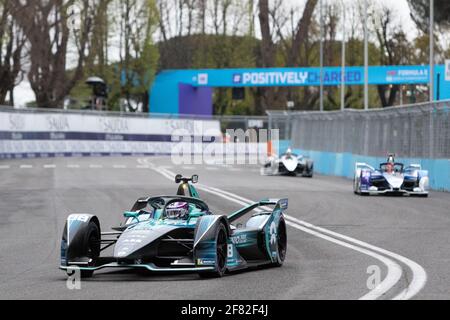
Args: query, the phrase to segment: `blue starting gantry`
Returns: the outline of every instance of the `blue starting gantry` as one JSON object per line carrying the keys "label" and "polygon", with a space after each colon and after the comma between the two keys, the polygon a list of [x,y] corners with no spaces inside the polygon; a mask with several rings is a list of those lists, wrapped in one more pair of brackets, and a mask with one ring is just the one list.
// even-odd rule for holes
{"label": "blue starting gantry", "polygon": [[[184,114],[208,116],[213,115],[213,88],[273,87],[306,86],[320,86],[320,78],[321,72],[320,68],[273,68],[271,69],[228,69],[188,70],[173,70],[163,71],[158,74],[151,88],[150,113],[167,114]],[[430,77],[430,66],[374,66],[369,68],[369,85],[425,85],[429,83]],[[450,99],[450,76],[444,65],[436,65],[435,70],[435,100],[443,100]],[[364,86],[364,67],[346,67],[345,72],[345,85],[352,86]],[[342,67],[329,67],[323,69],[323,81],[325,86],[340,86],[342,77]]]}

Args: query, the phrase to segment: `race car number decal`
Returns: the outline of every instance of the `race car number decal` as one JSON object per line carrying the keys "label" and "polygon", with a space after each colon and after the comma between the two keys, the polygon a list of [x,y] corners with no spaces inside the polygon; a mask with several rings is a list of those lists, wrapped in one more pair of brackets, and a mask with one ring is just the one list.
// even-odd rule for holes
{"label": "race car number decal", "polygon": [[233,258],[234,256],[234,254],[233,245],[228,245],[228,258]]}
{"label": "race car number decal", "polygon": [[271,237],[270,241],[271,245],[276,245],[277,243],[277,228],[275,222],[272,222],[271,226],[270,227],[270,237]]}

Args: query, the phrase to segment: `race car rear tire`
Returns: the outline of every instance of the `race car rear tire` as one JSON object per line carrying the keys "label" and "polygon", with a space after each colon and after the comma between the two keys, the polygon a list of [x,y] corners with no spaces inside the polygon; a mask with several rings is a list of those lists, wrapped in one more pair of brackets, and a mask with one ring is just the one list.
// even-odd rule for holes
{"label": "race car rear tire", "polygon": [[[89,266],[95,266],[98,260],[100,255],[101,239],[100,231],[96,223],[91,221],[86,231],[85,243],[84,247],[85,253],[85,257],[89,258],[90,260]],[[81,278],[91,278],[95,271],[81,270]]]}
{"label": "race car rear tire", "polygon": [[277,235],[277,260],[278,261],[273,264],[274,267],[282,267],[285,261],[287,254],[287,229],[285,220],[282,218],[280,221],[278,228]]}
{"label": "race car rear tire", "polygon": [[216,231],[216,265],[214,271],[198,273],[200,277],[205,279],[220,278],[224,276],[226,271],[227,262],[228,256],[228,239],[227,228],[222,222],[218,227]]}

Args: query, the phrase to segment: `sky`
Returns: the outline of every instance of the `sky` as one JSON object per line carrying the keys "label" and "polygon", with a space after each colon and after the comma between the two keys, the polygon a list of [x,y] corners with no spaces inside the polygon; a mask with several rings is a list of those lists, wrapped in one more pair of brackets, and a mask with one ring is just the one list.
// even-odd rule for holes
{"label": "sky", "polygon": [[[392,8],[396,14],[396,22],[400,22],[404,26],[404,30],[411,30],[408,36],[411,39],[415,37],[416,33],[416,27],[410,16],[410,10],[408,4],[406,0],[372,0],[375,2],[386,5]],[[35,100],[35,96],[32,90],[29,83],[25,80],[17,87],[15,88],[15,92],[14,96],[16,105],[21,106],[25,106],[27,103]],[[288,4],[293,5],[303,4],[306,0],[285,0]],[[324,0],[330,3],[343,1],[345,3],[349,5],[357,1],[355,0]]]}

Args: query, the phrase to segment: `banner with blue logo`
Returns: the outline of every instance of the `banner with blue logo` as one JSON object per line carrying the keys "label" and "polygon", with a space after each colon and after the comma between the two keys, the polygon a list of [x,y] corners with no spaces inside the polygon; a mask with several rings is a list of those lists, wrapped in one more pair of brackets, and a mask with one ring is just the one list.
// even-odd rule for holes
{"label": "banner with blue logo", "polygon": [[[222,69],[200,70],[172,70],[160,72],[157,77],[152,87],[150,109],[152,113],[189,114],[196,114],[197,110],[211,110],[212,99],[206,99],[206,95],[201,89],[206,88],[263,87],[285,87],[320,86],[322,77],[324,86],[340,86],[343,80],[347,86],[360,86],[364,84],[365,73],[363,67],[348,67],[344,69],[340,67],[327,67],[322,70],[318,68],[279,68],[257,69]],[[377,66],[369,67],[369,85],[411,85],[428,84],[430,80],[430,73],[429,66]],[[435,96],[441,100],[450,98],[450,81],[446,81],[445,65],[437,65],[435,72],[437,82]],[[180,94],[182,87],[185,91],[187,86],[194,89],[186,94]]]}
{"label": "banner with blue logo", "polygon": [[[364,67],[349,67],[344,70],[339,67],[329,67],[322,70],[319,68],[290,68],[258,69],[238,70],[234,69],[224,70],[210,70],[194,72],[191,76],[185,78],[184,81],[194,86],[225,87],[255,87],[262,86],[266,87],[279,86],[319,86],[321,82],[320,80],[322,74],[324,86],[337,86],[341,84],[343,79],[347,85],[364,85]],[[380,67],[369,67],[369,84],[373,85],[384,84],[423,84],[429,82],[429,68],[426,66],[380,66]],[[179,71],[188,73],[193,71]]]}

